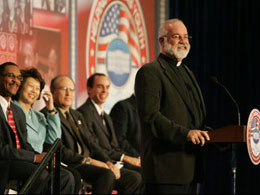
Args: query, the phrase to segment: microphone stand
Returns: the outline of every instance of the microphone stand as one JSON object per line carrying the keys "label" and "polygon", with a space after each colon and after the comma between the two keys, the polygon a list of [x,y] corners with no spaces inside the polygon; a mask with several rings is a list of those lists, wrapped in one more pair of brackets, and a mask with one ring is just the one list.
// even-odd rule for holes
{"label": "microphone stand", "polygon": [[233,194],[236,194],[236,180],[237,170],[237,166],[236,151],[236,146],[233,142],[232,144],[232,161],[231,159],[232,163],[232,167],[233,179]]}
{"label": "microphone stand", "polygon": [[[236,150],[236,146],[233,142],[232,145],[232,157],[231,162],[233,178],[233,194],[236,194],[236,181],[237,167]],[[240,127],[241,123],[241,119],[239,107],[237,103],[225,86],[223,84],[219,83],[216,77],[211,77],[210,80],[215,83],[219,85],[223,88],[224,88],[224,89],[231,99],[235,105],[237,110],[238,118],[238,124]]]}
{"label": "microphone stand", "polygon": [[[236,194],[236,181],[237,177],[236,179],[237,173],[237,165],[236,148],[236,144],[234,143],[232,143],[232,157],[231,162],[233,177],[233,194]],[[218,84],[223,87],[234,103],[236,107],[237,111],[238,123],[239,127],[241,125],[241,121],[240,117],[241,119],[239,108],[236,101],[234,99],[230,93],[226,88],[226,87],[217,81]]]}
{"label": "microphone stand", "polygon": [[231,99],[235,105],[237,110],[238,124],[240,127],[241,123],[240,125],[241,121],[240,112],[239,107],[237,103],[230,93],[224,85],[220,83],[216,80],[214,82],[221,86],[223,89],[224,87],[224,89]]}

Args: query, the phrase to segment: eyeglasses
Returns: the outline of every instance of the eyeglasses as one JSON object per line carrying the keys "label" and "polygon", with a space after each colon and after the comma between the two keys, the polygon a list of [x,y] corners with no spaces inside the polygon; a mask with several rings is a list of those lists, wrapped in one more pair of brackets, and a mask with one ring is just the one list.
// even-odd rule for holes
{"label": "eyeglasses", "polygon": [[75,91],[75,88],[74,88],[60,87],[58,88],[54,88],[56,89],[64,91],[68,91],[73,92]]}
{"label": "eyeglasses", "polygon": [[0,76],[2,76],[7,77],[11,79],[16,79],[20,81],[23,81],[23,79],[22,75],[19,75],[17,76],[12,73],[7,73]]}
{"label": "eyeglasses", "polygon": [[166,35],[162,36],[163,37],[168,37],[172,39],[179,40],[180,42],[181,38],[183,40],[189,40],[189,42],[192,38],[192,36],[186,35],[185,34],[182,38],[182,36],[178,34],[174,34],[172,35],[168,35],[170,36]]}

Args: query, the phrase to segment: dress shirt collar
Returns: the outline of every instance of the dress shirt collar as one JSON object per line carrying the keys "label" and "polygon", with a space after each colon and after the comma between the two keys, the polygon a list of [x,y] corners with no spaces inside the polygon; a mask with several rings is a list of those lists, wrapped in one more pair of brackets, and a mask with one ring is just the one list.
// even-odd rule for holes
{"label": "dress shirt collar", "polygon": [[103,106],[101,109],[99,105],[97,105],[91,98],[91,101],[94,105],[99,115],[103,114],[101,113],[104,112]]}
{"label": "dress shirt collar", "polygon": [[66,118],[66,114],[64,114],[68,111],[69,113],[69,110],[61,109],[63,108],[58,107],[58,108],[64,117]]}
{"label": "dress shirt collar", "polygon": [[168,56],[166,56],[166,55],[161,53],[160,56],[161,57],[168,61],[169,63],[177,67],[179,67],[182,63],[182,61],[177,62],[179,61],[173,59]]}
{"label": "dress shirt collar", "polygon": [[4,97],[0,95],[0,103],[3,111],[6,118],[7,120],[7,109],[10,104],[11,103],[7,101]]}

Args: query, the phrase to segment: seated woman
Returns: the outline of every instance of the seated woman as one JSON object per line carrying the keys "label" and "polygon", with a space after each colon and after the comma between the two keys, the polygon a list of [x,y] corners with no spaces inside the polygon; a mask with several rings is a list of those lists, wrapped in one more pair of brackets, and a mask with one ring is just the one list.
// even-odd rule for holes
{"label": "seated woman", "polygon": [[[43,94],[44,101],[49,111],[47,117],[42,113],[32,109],[32,106],[40,97],[41,92],[45,85],[45,82],[42,77],[40,73],[34,68],[26,69],[21,71],[23,78],[21,85],[17,93],[13,98],[16,105],[17,105],[23,110],[26,117],[27,136],[27,140],[35,151],[37,153],[42,153],[44,143],[51,144],[58,138],[61,138],[61,130],[60,121],[58,113],[54,109],[54,107],[52,95],[49,91],[45,91]],[[60,175],[61,173],[61,193],[67,194],[71,194],[75,193],[75,178],[71,172],[61,167]]]}
{"label": "seated woman", "polygon": [[43,143],[52,144],[57,138],[61,138],[61,128],[60,121],[58,113],[55,112],[54,107],[52,95],[48,90],[43,93],[43,98],[47,107],[49,112],[46,118],[45,118],[44,114],[33,109],[32,110],[32,105],[40,98],[40,94],[45,85],[45,82],[41,76],[37,69],[31,68],[32,69],[21,70],[22,76],[23,76],[23,80],[17,94],[12,98],[16,101],[13,102],[20,107],[24,112],[26,116],[26,121],[28,137],[27,140],[31,145],[36,152],[41,153],[43,152]]}

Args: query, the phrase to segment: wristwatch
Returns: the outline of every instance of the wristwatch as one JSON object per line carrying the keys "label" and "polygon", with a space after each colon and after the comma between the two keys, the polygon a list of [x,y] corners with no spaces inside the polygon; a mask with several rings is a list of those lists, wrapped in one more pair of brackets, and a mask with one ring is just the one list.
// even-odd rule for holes
{"label": "wristwatch", "polygon": [[87,157],[85,157],[81,163],[84,164],[91,164],[92,160],[90,157],[85,158]]}
{"label": "wristwatch", "polygon": [[48,110],[48,113],[52,113],[55,112],[55,115],[57,113],[55,108],[51,110]]}
{"label": "wristwatch", "polygon": [[87,164],[91,164],[92,160],[90,157],[87,157],[86,165]]}

